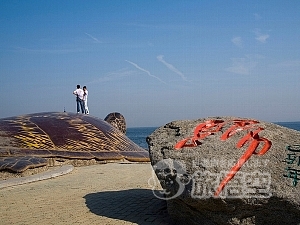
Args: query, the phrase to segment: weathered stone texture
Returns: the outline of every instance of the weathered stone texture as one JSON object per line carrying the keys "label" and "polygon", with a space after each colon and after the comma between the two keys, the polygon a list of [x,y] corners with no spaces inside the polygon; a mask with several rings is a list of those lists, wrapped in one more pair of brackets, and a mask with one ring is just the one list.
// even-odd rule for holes
{"label": "weathered stone texture", "polygon": [[[169,213],[177,223],[192,224],[300,224],[300,166],[300,146],[300,132],[271,123],[260,121],[256,123],[248,123],[236,127],[237,132],[232,134],[225,140],[221,140],[229,129],[239,123],[235,121],[254,121],[247,118],[223,117],[211,117],[196,120],[176,121],[167,124],[154,131],[147,139],[150,155],[151,163],[162,186],[165,190]],[[219,195],[215,196],[216,191],[224,177],[227,176],[232,167],[237,165],[241,157],[251,150],[249,146],[255,142],[259,144],[255,152],[259,153],[270,142],[270,147],[263,155],[251,154],[250,158],[245,161],[232,179],[227,182]],[[200,124],[211,120],[224,122],[218,131],[214,132],[216,126],[202,128],[198,134],[199,138],[196,142],[197,146],[191,147],[185,147],[175,150],[174,145],[186,138],[193,137],[195,128]],[[251,131],[256,134],[249,138],[241,148],[236,144]],[[191,139],[185,144],[192,144]],[[212,132],[204,138],[208,131]],[[291,146],[289,151],[286,146]]]}

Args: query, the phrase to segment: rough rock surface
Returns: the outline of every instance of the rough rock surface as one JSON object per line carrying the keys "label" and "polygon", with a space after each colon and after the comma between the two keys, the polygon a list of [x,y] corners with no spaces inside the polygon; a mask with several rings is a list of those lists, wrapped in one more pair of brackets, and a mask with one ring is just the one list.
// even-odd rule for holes
{"label": "rough rock surface", "polygon": [[183,224],[300,224],[300,132],[271,123],[246,118],[226,117],[211,117],[196,120],[180,121],[171,122],[155,130],[147,139],[151,163],[164,190],[162,197],[167,200],[169,213],[176,223]]}
{"label": "rough rock surface", "polygon": [[126,125],[126,121],[124,116],[120,113],[116,112],[111,112],[113,113],[109,113],[105,118],[104,121],[108,122],[109,123],[113,126],[119,130],[124,134],[126,134],[126,129],[127,129]]}

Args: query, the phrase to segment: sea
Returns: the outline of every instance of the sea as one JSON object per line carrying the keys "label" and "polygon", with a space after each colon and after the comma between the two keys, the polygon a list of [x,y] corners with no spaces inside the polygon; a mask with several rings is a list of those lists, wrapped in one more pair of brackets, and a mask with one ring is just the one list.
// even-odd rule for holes
{"label": "sea", "polygon": [[141,147],[145,149],[148,149],[148,145],[146,141],[146,137],[148,136],[155,131],[158,127],[138,127],[136,128],[127,128],[126,135],[128,138]]}
{"label": "sea", "polygon": [[[141,147],[145,149],[148,149],[148,146],[146,141],[146,137],[153,133],[158,127],[137,127],[135,128],[127,128],[127,130],[126,134],[128,138]],[[291,129],[293,129],[299,131],[300,131],[300,121],[298,122],[276,122],[274,123]]]}

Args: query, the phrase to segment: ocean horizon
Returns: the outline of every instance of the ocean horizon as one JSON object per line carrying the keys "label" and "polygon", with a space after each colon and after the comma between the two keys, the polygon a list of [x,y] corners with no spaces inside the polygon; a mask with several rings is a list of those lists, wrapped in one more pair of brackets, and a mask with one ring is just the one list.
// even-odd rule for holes
{"label": "ocean horizon", "polygon": [[[126,136],[135,143],[141,147],[145,149],[148,149],[148,145],[145,138],[155,131],[155,130],[160,127],[130,127],[132,128],[127,128]],[[292,129],[299,131],[300,131],[300,121],[295,121],[297,122],[272,122],[275,124]]]}

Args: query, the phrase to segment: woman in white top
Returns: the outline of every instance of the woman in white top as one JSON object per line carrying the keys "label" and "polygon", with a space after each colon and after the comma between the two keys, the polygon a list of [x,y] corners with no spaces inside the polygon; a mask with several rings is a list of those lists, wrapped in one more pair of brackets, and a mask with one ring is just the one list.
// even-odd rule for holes
{"label": "woman in white top", "polygon": [[88,95],[88,91],[85,85],[83,88],[84,96],[83,94],[83,98],[85,111],[85,114],[89,114],[89,111],[87,103]]}

